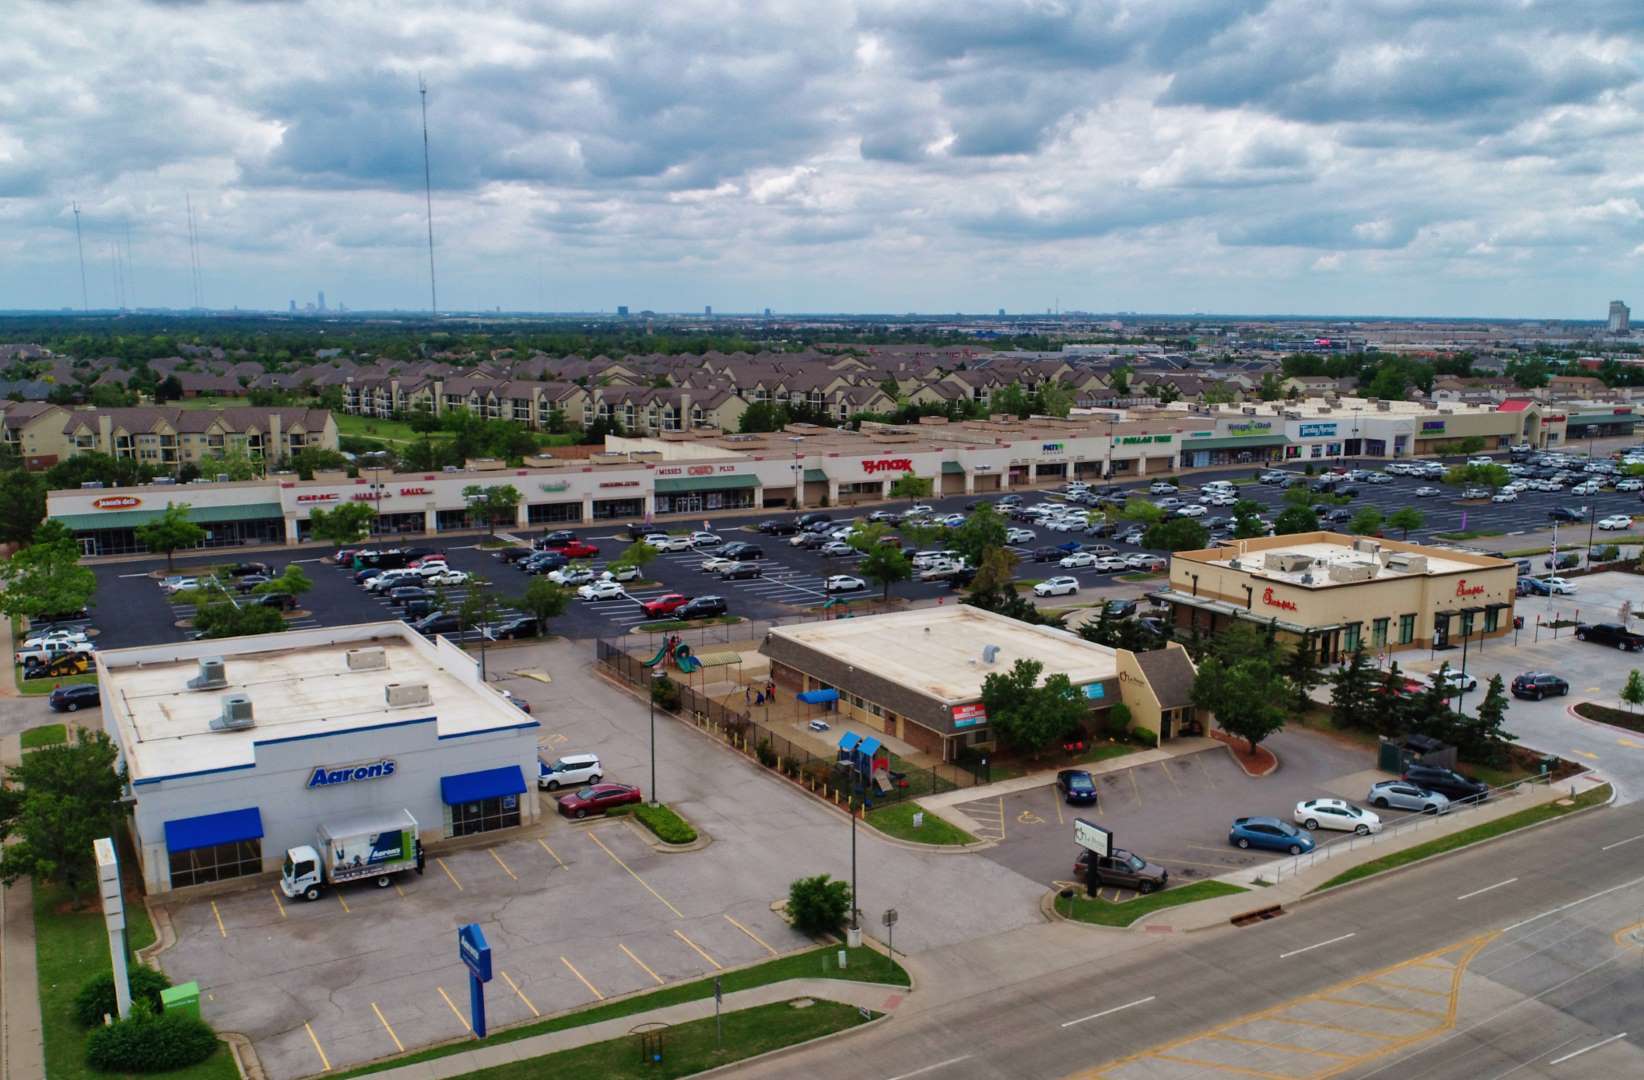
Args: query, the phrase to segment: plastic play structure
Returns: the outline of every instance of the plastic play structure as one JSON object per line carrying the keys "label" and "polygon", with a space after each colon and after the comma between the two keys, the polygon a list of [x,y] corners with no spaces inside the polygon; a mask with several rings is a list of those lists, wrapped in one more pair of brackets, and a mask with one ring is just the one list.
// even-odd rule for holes
{"label": "plastic play structure", "polygon": [[838,745],[838,766],[857,773],[864,784],[871,783],[874,793],[887,794],[893,785],[906,787],[905,773],[890,771],[890,752],[873,736],[860,736],[848,730],[841,735]]}
{"label": "plastic play structure", "polygon": [[680,671],[688,674],[700,670],[703,665],[692,653],[690,647],[681,641],[677,635],[670,635],[664,639],[662,646],[656,655],[646,662],[647,667],[655,667],[664,663],[667,658],[671,656],[675,665]]}

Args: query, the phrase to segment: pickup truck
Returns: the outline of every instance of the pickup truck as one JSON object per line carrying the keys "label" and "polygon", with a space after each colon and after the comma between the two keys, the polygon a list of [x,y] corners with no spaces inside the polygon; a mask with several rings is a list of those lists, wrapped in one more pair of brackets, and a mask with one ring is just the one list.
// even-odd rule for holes
{"label": "pickup truck", "polygon": [[1629,630],[1619,623],[1599,623],[1595,624],[1578,624],[1575,630],[1575,635],[1578,640],[1613,646],[1624,651],[1637,651],[1644,650],[1644,635]]}

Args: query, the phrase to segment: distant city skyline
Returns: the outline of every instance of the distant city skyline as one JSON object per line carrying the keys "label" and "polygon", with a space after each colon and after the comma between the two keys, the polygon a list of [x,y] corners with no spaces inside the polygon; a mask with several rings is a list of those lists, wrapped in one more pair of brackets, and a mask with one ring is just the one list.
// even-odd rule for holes
{"label": "distant city skyline", "polygon": [[702,0],[550,10],[506,2],[415,12],[350,2],[241,6],[113,3],[74,8],[19,0],[0,46],[10,97],[0,116],[0,310],[82,307],[75,210],[83,237],[86,305],[181,308],[302,311],[323,276],[354,310],[419,310],[429,297],[417,76],[426,80],[440,305],[448,310],[742,312],[1041,312],[1045,309],[1604,320],[1610,299],[1638,295],[1644,252],[1644,11],[1634,2],[1410,7],[1390,2],[923,3],[918,0],[822,0],[774,16],[761,6]]}

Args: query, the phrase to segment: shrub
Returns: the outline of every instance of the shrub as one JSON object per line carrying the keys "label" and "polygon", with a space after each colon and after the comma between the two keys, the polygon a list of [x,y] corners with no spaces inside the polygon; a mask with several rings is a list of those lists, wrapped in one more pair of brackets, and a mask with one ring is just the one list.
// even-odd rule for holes
{"label": "shrub", "polygon": [[[102,1024],[104,1016],[116,1016],[117,1005],[112,972],[103,972],[87,980],[76,995],[73,1004],[75,1018],[82,1026],[91,1027]],[[133,1002],[145,1002],[154,1013],[160,1012],[160,992],[173,985],[164,973],[144,965],[135,965],[128,970],[128,982]]]}
{"label": "shrub", "polygon": [[696,830],[675,812],[665,806],[657,805],[639,804],[634,807],[634,816],[650,829],[663,843],[676,844],[687,844],[697,840]]}
{"label": "shrub", "polygon": [[1122,703],[1115,703],[1109,710],[1105,724],[1106,734],[1115,741],[1121,741],[1126,738],[1128,729],[1132,721],[1132,714],[1128,706]]}
{"label": "shrub", "polygon": [[679,687],[671,679],[664,678],[653,680],[651,687],[651,698],[656,705],[666,711],[675,711],[679,708],[681,696]]}
{"label": "shrub", "polygon": [[180,1012],[156,1014],[145,1004],[135,1006],[130,1017],[105,1027],[95,1027],[86,1038],[86,1059],[89,1066],[100,1071],[121,1073],[174,1071],[199,1063],[215,1053],[218,1042],[210,1027],[196,1017]]}
{"label": "shrub", "polygon": [[756,745],[756,755],[761,764],[768,768],[775,767],[777,756],[769,739],[763,739]]}
{"label": "shrub", "polygon": [[1617,545],[1602,545],[1590,554],[1590,562],[1606,562],[1618,560],[1621,552]]}
{"label": "shrub", "polygon": [[851,896],[849,883],[833,880],[826,873],[812,877],[797,879],[791,884],[787,907],[788,915],[797,929],[808,934],[836,933],[850,914]]}

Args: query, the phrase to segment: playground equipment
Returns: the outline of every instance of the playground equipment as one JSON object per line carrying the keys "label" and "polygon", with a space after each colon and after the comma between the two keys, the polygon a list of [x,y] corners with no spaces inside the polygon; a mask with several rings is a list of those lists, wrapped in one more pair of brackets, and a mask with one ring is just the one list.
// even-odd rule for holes
{"label": "playground equipment", "polygon": [[877,794],[888,794],[894,785],[906,787],[905,774],[890,771],[890,752],[873,736],[860,736],[848,730],[840,736],[838,747],[838,766],[858,774],[862,783],[872,785],[872,790]]}
{"label": "playground equipment", "polygon": [[646,666],[654,668],[663,663],[671,656],[676,667],[683,673],[693,673],[701,669],[703,665],[692,653],[690,647],[681,641],[678,635],[668,635],[656,655],[646,662]]}

